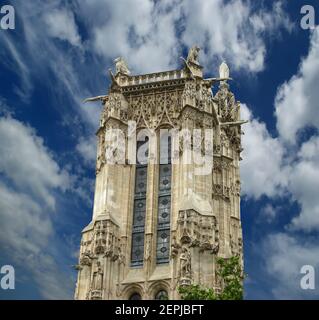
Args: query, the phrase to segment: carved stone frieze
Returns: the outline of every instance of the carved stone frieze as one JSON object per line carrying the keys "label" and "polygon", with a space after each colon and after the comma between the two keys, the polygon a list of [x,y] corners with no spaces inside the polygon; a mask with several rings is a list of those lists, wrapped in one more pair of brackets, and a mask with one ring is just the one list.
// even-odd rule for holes
{"label": "carved stone frieze", "polygon": [[214,170],[219,171],[225,170],[229,170],[231,166],[232,159],[228,158],[229,157],[219,156],[215,156],[213,160]]}
{"label": "carved stone frieze", "polygon": [[129,100],[128,115],[128,119],[137,123],[137,128],[145,127],[151,129],[155,129],[161,125],[166,124],[172,127],[175,127],[177,123],[176,121],[180,108],[181,100],[180,91],[176,91],[164,92],[156,92],[148,94],[135,96],[135,95],[130,96]]}
{"label": "carved stone frieze", "polygon": [[219,90],[215,96],[214,98],[218,101],[218,113],[220,117],[221,122],[231,122],[239,120],[239,104],[236,102],[235,97],[233,93],[229,91],[229,86],[226,82],[222,82]]}
{"label": "carved stone frieze", "polygon": [[80,263],[84,265],[91,265],[93,259],[100,255],[104,255],[108,257],[112,257],[115,261],[118,257],[119,253],[119,240],[117,235],[118,233],[118,226],[110,220],[100,220],[95,222],[93,230],[88,232],[90,235],[91,241],[84,242],[87,244],[88,242],[90,245],[89,247],[83,243],[82,248],[83,252],[80,257]]}
{"label": "carved stone frieze", "polygon": [[180,247],[187,244],[191,247],[199,247],[201,252],[208,250],[214,253],[218,253],[219,243],[219,236],[218,225],[217,220],[215,216],[204,216],[200,214],[193,210],[179,211],[177,235],[178,240],[174,239],[174,243],[175,255],[176,255]]}
{"label": "carved stone frieze", "polygon": [[91,266],[92,264],[93,258],[94,260],[94,255],[92,254],[90,250],[87,251],[85,251],[82,255],[81,253],[80,260],[80,265],[83,266]]}

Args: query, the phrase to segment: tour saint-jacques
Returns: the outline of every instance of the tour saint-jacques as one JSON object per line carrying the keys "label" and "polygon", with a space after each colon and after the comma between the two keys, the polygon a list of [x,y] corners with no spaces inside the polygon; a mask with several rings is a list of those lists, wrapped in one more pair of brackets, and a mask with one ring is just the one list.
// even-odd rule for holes
{"label": "tour saint-jacques", "polygon": [[[182,65],[180,69],[140,75],[132,75],[124,59],[120,57],[115,60],[115,72],[110,71],[110,87],[107,95],[86,99],[90,101],[101,100],[103,107],[97,136],[98,142],[96,168],[96,180],[92,221],[83,229],[80,251],[75,299],[103,300],[180,299],[177,287],[195,284],[220,292],[222,283],[217,274],[217,257],[228,258],[237,254],[243,264],[242,231],[240,213],[240,169],[242,124],[246,122],[240,119],[240,105],[230,90],[229,68],[225,62],[219,65],[219,78],[203,78],[203,68],[199,63],[199,48],[195,46],[189,50],[187,59],[180,59]],[[210,143],[212,151],[212,167],[204,174],[196,174],[198,164],[182,162],[186,149],[181,142],[176,149],[176,137],[170,133],[188,130],[191,134],[195,128],[203,131],[203,139],[196,143],[190,138],[191,147],[196,146],[199,154],[205,152],[204,131],[209,129],[213,132]],[[124,161],[115,162],[108,161],[110,139],[107,134],[110,128],[122,133],[125,140],[116,152],[124,154]],[[148,161],[129,161],[128,154],[137,155],[141,149]],[[127,143],[134,136],[139,137],[135,143]],[[130,129],[129,122],[135,123],[135,130]],[[161,131],[166,138],[161,140]],[[177,156],[180,161],[174,161]]]}

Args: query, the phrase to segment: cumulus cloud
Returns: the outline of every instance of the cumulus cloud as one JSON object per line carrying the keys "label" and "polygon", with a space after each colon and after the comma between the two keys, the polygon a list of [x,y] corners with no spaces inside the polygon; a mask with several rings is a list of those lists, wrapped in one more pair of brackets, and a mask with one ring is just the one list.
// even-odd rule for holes
{"label": "cumulus cloud", "polygon": [[[98,125],[100,108],[83,106],[82,100],[87,97],[105,92],[103,77],[107,83],[104,68],[110,67],[114,58],[119,55],[124,56],[135,73],[155,71],[178,67],[182,50],[196,43],[203,47],[201,58],[202,64],[209,65],[224,58],[236,69],[258,72],[264,68],[264,58],[266,54],[266,35],[279,33],[280,29],[289,29],[289,22],[279,3],[268,10],[257,11],[249,1],[230,1],[226,3],[220,0],[207,2],[199,0],[196,4],[192,1],[153,1],[149,0],[127,1],[119,1],[85,0],[66,5],[59,0],[52,0],[45,3],[39,0],[29,1],[13,1],[21,26],[21,33],[18,40],[12,34],[0,33],[4,45],[0,49],[0,54],[10,69],[22,79],[22,84],[15,91],[24,99],[31,96],[35,79],[46,79],[46,85],[56,108],[61,115],[64,123],[78,115],[82,125],[70,126],[78,138],[87,135],[87,131],[93,132]],[[77,150],[83,153],[83,146],[79,140]],[[58,40],[68,42],[70,46],[61,46]],[[87,31],[80,36],[79,25]],[[198,19],[200,13],[202,18]]]}
{"label": "cumulus cloud", "polygon": [[[248,119],[251,121],[243,127],[245,134],[242,141],[244,150],[242,154],[243,160],[241,164],[242,190],[244,196],[257,200],[264,196],[274,199],[283,196],[290,196],[292,200],[299,204],[301,209],[299,213],[286,227],[292,230],[302,230],[308,232],[319,229],[319,201],[317,195],[317,190],[319,190],[319,167],[318,169],[319,140],[319,136],[314,136],[309,140],[301,145],[298,152],[294,155],[286,156],[289,152],[285,144],[280,138],[275,138],[270,135],[265,124],[259,120],[254,118],[251,112],[244,103],[241,110],[243,119]],[[272,221],[277,211],[270,211]],[[269,215],[263,215],[269,221]]]}
{"label": "cumulus cloud", "polygon": [[[264,196],[274,199],[283,196],[290,196],[292,200],[299,204],[301,209],[299,213],[286,227],[292,230],[296,230],[311,231],[319,229],[319,201],[317,195],[317,190],[319,190],[319,170],[318,166],[319,156],[319,136],[314,136],[309,140],[301,145],[298,152],[295,155],[289,154],[290,150],[280,137],[275,138],[270,135],[265,124],[261,121],[253,117],[252,113],[244,103],[241,108],[242,118],[251,121],[243,127],[245,134],[242,140],[244,150],[242,154],[243,160],[241,164],[242,189],[243,195],[257,200]],[[271,218],[274,219],[276,211],[271,211]],[[263,215],[268,221],[270,215]]]}
{"label": "cumulus cloud", "polygon": [[[102,86],[100,64],[93,58],[91,53],[87,54],[81,40],[73,11],[71,6],[62,5],[60,0],[53,0],[46,2],[35,0],[31,2],[13,1],[21,25],[19,34],[0,33],[3,46],[0,47],[0,55],[6,65],[21,78],[22,86],[17,87],[16,91],[23,100],[32,96],[35,81],[39,80],[46,86],[48,94],[52,101],[54,106],[63,118],[78,115],[81,120],[91,131],[97,127],[100,109],[95,107],[87,108],[83,105],[82,100],[96,93],[93,89],[99,91]],[[67,41],[71,46],[61,46],[59,40]],[[84,62],[87,57],[91,58],[90,66]],[[73,126],[73,130],[80,130],[80,126]]]}
{"label": "cumulus cloud", "polygon": [[273,280],[272,283],[272,293],[276,299],[318,299],[318,293],[313,290],[301,290],[300,281],[303,275],[299,272],[303,265],[312,265],[315,269],[319,264],[319,246],[305,241],[299,238],[283,233],[279,233],[268,236],[263,245],[263,252],[265,255],[264,259],[266,264],[266,269]]}
{"label": "cumulus cloud", "polygon": [[261,211],[261,215],[264,220],[265,218],[267,222],[270,223],[274,220],[277,214],[277,210],[279,210],[272,205],[273,204],[268,203]]}
{"label": "cumulus cloud", "polygon": [[284,187],[287,183],[287,169],[283,167],[283,161],[284,149],[278,138],[274,138],[270,135],[264,122],[254,118],[252,113],[246,105],[242,103],[241,108],[241,114],[242,118],[249,121],[249,123],[243,126],[244,133],[242,140],[244,150],[242,154],[243,160],[241,164],[241,176],[243,181],[242,188],[244,195],[257,199],[264,195],[271,197],[283,195]]}
{"label": "cumulus cloud", "polygon": [[[319,171],[318,166],[319,156],[319,137],[315,131],[305,142],[299,142],[298,133],[302,130],[309,127],[318,128],[318,91],[316,85],[318,81],[319,67],[319,30],[317,27],[310,35],[310,45],[308,54],[301,61],[297,74],[279,88],[275,101],[278,137],[271,137],[264,123],[254,117],[245,104],[242,109],[242,118],[251,120],[250,124],[244,127],[243,147],[247,150],[243,152],[242,172],[244,193],[258,200],[263,195],[269,196],[271,202],[278,195],[285,195],[298,204],[300,209],[286,224],[282,230],[269,235],[264,242],[261,250],[265,263],[266,271],[272,280],[269,284],[273,287],[272,293],[275,299],[314,299],[319,297],[315,291],[305,291],[300,288],[300,268],[304,265],[311,265],[315,267],[319,265],[319,247],[314,232],[319,231],[319,200],[317,195],[319,188]],[[273,221],[278,213],[272,205],[267,205],[261,212],[261,216],[269,222]]]}
{"label": "cumulus cloud", "polygon": [[[272,9],[256,11],[249,1],[230,1],[226,3],[221,0],[207,1],[166,1],[154,2],[150,0],[139,0],[133,3],[129,1],[83,1],[82,6],[83,12],[94,12],[96,19],[94,24],[93,41],[96,52],[108,58],[113,58],[118,55],[126,57],[134,70],[138,72],[157,71],[154,69],[177,67],[183,46],[190,47],[196,43],[204,49],[202,55],[202,64],[209,65],[224,58],[237,70],[239,69],[251,72],[263,71],[266,53],[265,35],[277,35],[280,29],[291,30],[291,24],[282,7],[281,2],[276,3]],[[107,18],[98,12],[106,12]],[[122,14],[127,11],[131,14]]]}
{"label": "cumulus cloud", "polygon": [[183,3],[184,13],[186,17],[183,39],[188,46],[197,43],[205,49],[204,59],[207,64],[212,64],[217,55],[218,58],[222,57],[231,63],[233,68],[245,70],[249,72],[258,72],[264,69],[265,65],[265,58],[267,51],[264,36],[267,34],[273,34],[283,28],[287,30],[291,30],[291,24],[287,16],[282,8],[282,3],[278,2],[274,4],[272,10],[268,11],[264,9],[259,11],[254,11],[250,2],[244,1],[228,1],[226,4],[223,0],[209,1],[195,1],[189,0]]}
{"label": "cumulus cloud", "polygon": [[81,38],[78,32],[78,29],[72,12],[65,9],[55,9],[44,14],[43,18],[48,28],[48,33],[50,36],[58,38],[58,39],[68,41],[71,45],[76,46],[81,46]]}
{"label": "cumulus cloud", "polygon": [[33,129],[16,120],[9,117],[0,119],[0,135],[1,139],[0,150],[0,173],[4,174],[14,184],[16,188],[22,191],[28,190],[35,196],[40,198],[44,203],[53,208],[55,204],[54,198],[49,191],[53,188],[59,188],[64,189],[68,184],[68,175],[62,171],[54,160],[45,146],[42,139],[38,137]]}
{"label": "cumulus cloud", "polygon": [[[318,297],[315,292],[303,291],[300,286],[300,268],[304,265],[312,265],[316,267],[319,263],[318,257],[319,247],[310,237],[308,242],[304,242],[306,233],[319,230],[319,202],[317,194],[319,189],[319,171],[318,167],[319,153],[319,136],[314,136],[300,146],[298,152],[284,161],[285,154],[289,152],[281,138],[273,138],[269,133],[264,123],[254,118],[247,106],[242,105],[242,119],[250,119],[250,123],[244,127],[243,145],[245,149],[243,153],[243,160],[241,166],[241,172],[243,183],[243,192],[247,197],[251,197],[257,200],[266,195],[270,202],[283,194],[299,204],[300,210],[284,227],[283,231],[269,235],[266,240],[258,244],[262,249],[262,258],[265,262],[266,272],[270,277],[269,284],[272,288],[273,297],[277,299],[314,299]],[[277,218],[279,210],[269,203],[260,211],[260,219],[271,223]]]}
{"label": "cumulus cloud", "polygon": [[294,164],[290,176],[289,189],[292,193],[295,200],[300,204],[301,208],[299,215],[292,220],[290,228],[300,230],[308,231],[319,230],[319,201],[318,197],[319,183],[319,169],[318,165],[319,145],[319,137],[317,136],[312,138],[302,145],[298,155],[298,159]]}
{"label": "cumulus cloud", "polygon": [[306,127],[312,127],[319,128],[318,104],[319,98],[318,86],[319,80],[319,27],[316,27],[312,32],[310,38],[310,47],[308,55],[301,61],[299,68],[298,73],[280,87],[277,94],[275,102],[275,112],[277,119],[277,128],[280,135],[284,141],[292,144],[296,143],[296,136],[298,131]]}
{"label": "cumulus cloud", "polygon": [[[85,2],[85,6],[94,7],[107,13],[108,20],[103,18],[103,21],[97,21],[94,25],[93,41],[96,52],[101,55],[111,60],[118,55],[123,56],[128,60],[131,67],[136,73],[155,71],[169,68],[178,62],[179,45],[176,33],[175,24],[180,15],[180,8],[177,6],[181,1],[174,1],[173,4],[167,1],[155,2],[148,0],[140,0],[136,1],[108,1],[100,2],[98,7],[90,1]],[[125,12],[129,12],[129,14],[122,14]]]}
{"label": "cumulus cloud", "polygon": [[81,137],[78,144],[77,144],[76,148],[83,158],[87,164],[89,164],[93,166],[95,163],[96,157],[97,139],[96,137],[92,135],[92,136],[87,138]]}
{"label": "cumulus cloud", "polygon": [[[319,146],[319,137],[315,134],[307,141],[299,145],[296,136],[299,130],[312,126],[318,127],[318,91],[315,86],[319,79],[319,30],[318,28],[310,34],[310,45],[308,55],[302,59],[298,73],[288,82],[281,86],[275,101],[276,105],[277,125],[279,136],[275,138],[269,134],[264,123],[254,118],[245,104],[242,108],[242,118],[250,119],[250,123],[244,127],[245,133],[243,140],[244,149],[242,166],[243,188],[244,193],[257,199],[263,195],[270,197],[290,194],[292,199],[300,205],[300,213],[286,226],[291,230],[300,230],[308,232],[319,229],[319,201],[317,195],[319,176],[318,162]],[[287,141],[296,144],[293,154]]]}
{"label": "cumulus cloud", "polygon": [[63,190],[68,186],[69,177],[55,161],[51,153],[44,145],[43,141],[32,128],[10,117],[0,118],[0,174],[2,182],[0,184],[0,245],[3,251],[18,265],[23,267],[25,271],[31,274],[44,298],[69,298],[72,286],[70,280],[60,270],[56,262],[50,253],[54,247],[49,243],[54,235],[54,230],[50,215],[54,211],[55,203],[55,193],[58,189]]}
{"label": "cumulus cloud", "polygon": [[[183,49],[197,43],[202,47],[201,61],[204,66],[217,65],[216,60],[226,59],[233,69],[255,73],[264,69],[267,52],[267,39],[278,36],[281,30],[291,30],[291,24],[279,1],[270,9],[256,10],[251,1],[190,1],[153,1],[149,0],[121,1],[86,0],[74,2],[77,12],[75,20],[73,5],[63,7],[60,0],[46,2],[35,0],[31,1],[13,1],[23,30],[17,42],[7,33],[0,34],[3,45],[0,49],[1,60],[22,79],[21,97],[27,97],[32,90],[34,78],[46,79],[47,88],[64,120],[79,115],[85,125],[95,129],[98,124],[99,108],[83,108],[81,99],[94,94],[103,94],[103,68],[110,65],[116,56],[123,55],[135,73],[154,71],[176,67]],[[0,171],[6,181],[0,185],[0,215],[2,220],[0,237],[1,247],[16,253],[15,259],[23,258],[27,269],[31,271],[44,297],[63,297],[68,295],[67,281],[63,278],[55,261],[46,253],[47,245],[55,232],[48,212],[53,212],[55,205],[54,193],[69,183],[69,177],[57,164],[53,156],[33,129],[16,120],[6,118],[0,122],[0,132],[3,136],[1,148]],[[311,36],[311,48],[309,54],[301,63],[299,72],[279,89],[276,101],[279,137],[273,137],[268,131],[265,123],[255,118],[246,105],[242,106],[242,118],[252,120],[245,128],[242,174],[244,194],[257,200],[262,196],[274,197],[289,192],[301,207],[301,212],[289,225],[289,230],[312,230],[318,227],[318,207],[314,190],[318,190],[316,179],[317,171],[315,166],[318,143],[315,138],[302,146],[302,152],[288,161],[284,161],[286,150],[285,141],[294,141],[297,131],[308,125],[318,126],[315,107],[318,100],[316,86],[318,73],[318,29]],[[311,249],[317,252],[315,247],[301,243],[288,235],[278,234],[270,238],[265,249],[270,263],[268,272],[278,271],[278,287],[280,278],[280,268],[291,262],[290,276],[282,276],[284,286],[294,273],[299,262],[295,257],[299,251],[306,252],[303,259],[306,263]],[[76,148],[86,161],[93,161],[96,154],[92,144],[80,138]],[[86,30],[82,40],[78,31],[77,20]],[[264,213],[274,220],[275,211],[267,207]],[[71,126],[78,137],[83,137],[83,132],[77,134],[81,124]],[[67,42],[72,46],[60,46],[60,40]],[[289,291],[281,291],[282,296]]]}

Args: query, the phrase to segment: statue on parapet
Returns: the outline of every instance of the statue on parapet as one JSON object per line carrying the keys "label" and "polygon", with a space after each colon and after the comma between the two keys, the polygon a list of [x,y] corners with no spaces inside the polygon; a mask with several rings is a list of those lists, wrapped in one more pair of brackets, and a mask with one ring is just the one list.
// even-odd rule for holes
{"label": "statue on parapet", "polygon": [[230,73],[229,68],[225,61],[223,61],[219,68],[219,75],[221,79],[229,79],[229,77]]}
{"label": "statue on parapet", "polygon": [[199,55],[200,48],[199,47],[195,45],[196,46],[192,46],[189,51],[188,56],[186,61],[188,62],[186,63],[192,63],[198,65],[199,65],[198,59]]}
{"label": "statue on parapet", "polygon": [[114,61],[116,69],[116,74],[121,73],[125,75],[130,75],[131,73],[126,62],[122,57],[119,57],[114,60]]}

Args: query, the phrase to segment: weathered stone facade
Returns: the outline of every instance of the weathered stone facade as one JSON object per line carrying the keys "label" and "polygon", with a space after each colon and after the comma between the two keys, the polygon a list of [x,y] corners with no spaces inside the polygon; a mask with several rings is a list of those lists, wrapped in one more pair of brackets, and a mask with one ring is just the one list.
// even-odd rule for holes
{"label": "weathered stone facade", "polygon": [[[83,230],[78,269],[78,277],[75,295],[75,299],[128,299],[133,298],[154,299],[158,293],[165,292],[170,299],[179,299],[177,286],[196,283],[219,290],[220,284],[216,276],[216,257],[228,257],[238,254],[242,256],[242,235],[240,215],[240,178],[239,165],[241,149],[241,134],[240,105],[230,91],[227,81],[229,77],[229,70],[225,62],[220,66],[220,79],[204,79],[202,69],[197,60],[199,48],[193,47],[189,54],[183,69],[135,76],[131,75],[123,59],[116,59],[116,75],[111,74],[112,82],[108,96],[96,97],[104,102],[99,129],[97,133],[98,145],[93,219],[89,225]],[[190,129],[199,128],[203,129],[208,128],[213,129],[213,168],[208,175],[194,175],[195,164],[173,163],[171,169],[169,236],[162,241],[169,241],[169,259],[164,263],[158,263],[157,254],[158,215],[159,207],[158,197],[159,189],[159,165],[150,161],[146,168],[147,178],[143,232],[142,242],[143,260],[138,266],[132,264],[132,236],[134,225],[136,165],[128,163],[127,156],[130,151],[126,144],[122,146],[116,152],[125,154],[126,161],[120,164],[106,164],[107,143],[105,139],[105,133],[108,128],[122,129],[127,140],[132,133],[128,131],[128,120],[136,121],[137,131],[143,128],[154,129],[156,133],[160,128]],[[155,158],[156,151],[150,142],[149,159]],[[214,95],[211,90],[212,84],[220,82],[218,92]],[[183,155],[182,147],[178,154]]]}

